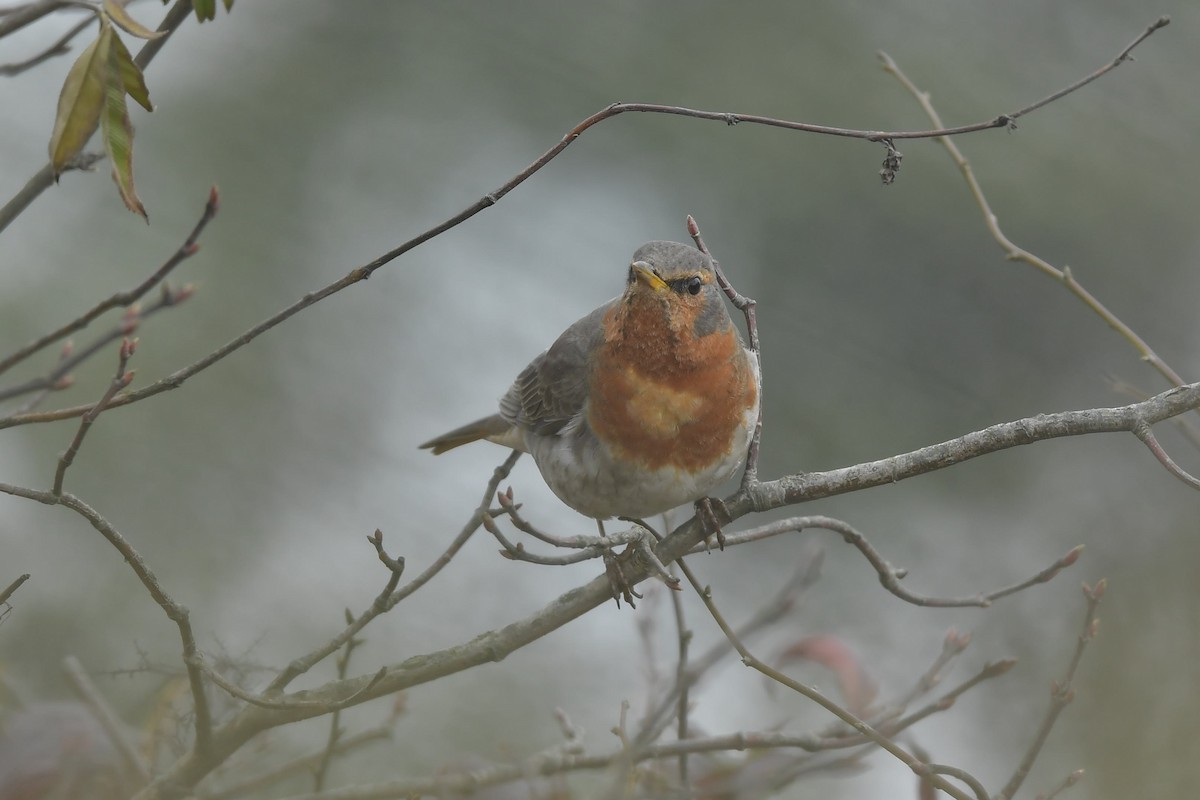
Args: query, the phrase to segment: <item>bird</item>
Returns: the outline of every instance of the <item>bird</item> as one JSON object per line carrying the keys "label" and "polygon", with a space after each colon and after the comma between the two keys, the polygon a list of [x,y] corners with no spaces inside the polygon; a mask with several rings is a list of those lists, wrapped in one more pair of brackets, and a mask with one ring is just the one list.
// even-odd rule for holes
{"label": "bird", "polygon": [[728,312],[712,258],[696,248],[676,242],[652,241],[637,248],[628,267],[624,292],[569,326],[548,349],[530,361],[499,401],[499,411],[438,436],[418,446],[438,454],[481,439],[531,454],[545,482],[560,500],[579,513],[596,520],[603,538],[603,521],[610,518],[645,519],[688,503],[705,502],[710,491],[736,471],[744,460],[758,420],[761,388],[758,355],[746,347]]}

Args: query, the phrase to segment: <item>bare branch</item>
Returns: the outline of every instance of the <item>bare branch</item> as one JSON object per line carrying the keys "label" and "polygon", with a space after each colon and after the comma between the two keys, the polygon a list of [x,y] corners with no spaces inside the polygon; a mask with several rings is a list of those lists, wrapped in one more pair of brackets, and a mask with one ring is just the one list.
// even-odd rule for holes
{"label": "bare branch", "polygon": [[[1185,381],[1139,335],[1082,286],[1068,268],[1058,269],[1034,254],[1016,245],[1004,233],[968,161],[951,138],[940,137],[939,142],[944,146],[959,169],[976,203],[979,207],[988,231],[1010,260],[1022,261],[1054,280],[1060,282],[1123,338],[1172,385],[1181,386]],[[1155,31],[1169,23],[1169,17],[1160,17],[1110,63],[1078,82],[1008,117],[1012,120],[1059,98],[1098,78],[1130,58],[1130,51]],[[880,53],[884,69],[895,77],[915,98],[935,126],[941,126],[940,118],[927,93],[919,89],[886,54]]]}
{"label": "bare branch", "polygon": [[1077,769],[1068,775],[1048,792],[1038,794],[1036,800],[1051,800],[1083,779],[1084,773],[1084,769]]}
{"label": "bare branch", "polygon": [[[324,758],[326,750],[322,750],[290,761],[274,769],[219,790],[197,792],[196,796],[202,800],[231,800],[263,789],[301,773],[314,769],[319,761]],[[342,737],[337,744],[334,755],[343,755],[371,743],[392,738],[394,723],[388,723],[354,734]]]}
{"label": "bare branch", "polygon": [[[159,284],[181,263],[199,250],[198,239],[219,208],[218,194],[215,186],[210,189],[210,194],[201,217],[181,246],[153,273],[137,286],[124,292],[119,292],[100,302],[78,317],[55,330],[29,343],[0,361],[0,374],[47,346],[85,327],[108,310],[119,307],[129,307],[143,297],[150,289]],[[45,379],[49,385],[70,370],[76,362],[57,375],[53,373]],[[185,298],[169,298],[165,294],[162,303],[166,305],[173,305]],[[122,330],[122,334],[129,334],[132,330]],[[0,394],[0,400],[4,398],[10,394]],[[149,310],[142,315],[149,315]]]}
{"label": "bare branch", "polygon": [[118,391],[125,387],[132,381],[133,373],[125,371],[128,361],[136,349],[137,340],[125,338],[119,350],[119,362],[115,375],[99,401],[94,405],[92,410],[83,416],[75,436],[70,444],[60,457],[53,482],[52,495],[61,495],[66,472],[73,462],[87,433],[92,425]]}
{"label": "bare branch", "polygon": [[194,709],[194,721],[197,753],[207,756],[212,736],[212,719],[200,669],[192,663],[198,652],[188,609],[175,601],[163,588],[157,577],[140,554],[118,530],[94,509],[74,495],[66,492],[59,494],[48,491],[40,491],[0,482],[0,493],[21,497],[49,505],[62,505],[80,515],[119,552],[154,600],[177,626],[183,648],[183,659],[187,669]]}
{"label": "bare branch", "polygon": [[69,682],[80,699],[88,708],[102,728],[127,767],[138,779],[139,784],[145,784],[151,777],[150,769],[141,755],[135,742],[127,729],[116,713],[104,699],[87,674],[78,658],[69,656],[64,659],[63,666]]}
{"label": "bare branch", "polygon": [[701,585],[681,559],[677,563],[726,637],[741,656],[744,664],[821,706],[879,747],[887,751],[907,766],[919,777],[925,777],[938,788],[958,800],[972,800],[966,794],[931,770],[929,766],[848,710],[830,699],[813,687],[795,681],[756,658],[738,638],[717,607],[709,590]]}
{"label": "bare branch", "polygon": [[1093,587],[1083,584],[1086,607],[1083,624],[1063,679],[1052,684],[1050,704],[1030,746],[1002,790],[995,796],[995,800],[1007,800],[1012,799],[1023,783],[1042,749],[1059,715],[1074,699],[1073,680],[1088,644],[1096,636],[1098,623],[1096,612],[1107,588],[1107,581],[1103,578]]}
{"label": "bare branch", "polygon": [[10,77],[15,76],[42,63],[55,56],[64,54],[70,51],[69,43],[80,33],[94,22],[94,17],[88,16],[80,21],[55,42],[39,53],[23,61],[0,65],[0,76]]}
{"label": "bare branch", "polygon": [[[73,0],[37,0],[12,9],[0,19],[0,38],[3,38],[48,15],[67,8],[78,7],[78,3]],[[89,15],[88,21],[94,20],[94,15]]]}
{"label": "bare branch", "polygon": [[378,615],[385,613],[424,585],[446,566],[478,528],[486,517],[491,498],[499,484],[506,478],[521,455],[520,451],[513,451],[505,461],[493,471],[493,475],[485,489],[482,501],[450,546],[422,573],[397,591],[396,586],[402,570],[402,559],[391,560],[382,549],[382,534],[378,530],[372,540],[381,560],[391,573],[388,584],[368,609],[326,644],[295,660],[272,681],[264,693],[268,696],[281,692],[297,677],[305,673],[322,660],[342,647]]}
{"label": "bare branch", "polygon": [[[825,472],[810,472],[759,483],[726,499],[725,504],[732,518],[736,519],[751,511],[762,511],[888,484],[948,467],[987,454],[1035,442],[1070,436],[1101,433],[1133,432],[1143,425],[1152,425],[1200,407],[1200,382],[1168,390],[1146,401],[1126,406],[1047,414],[999,424],[944,442],[888,458]],[[690,528],[681,528],[666,539],[668,547],[673,548],[692,534]],[[697,541],[697,537],[687,544],[687,550]]]}
{"label": "bare branch", "polygon": [[[1082,545],[1077,546],[1038,573],[1019,583],[986,593],[956,598],[921,595],[906,590],[899,582],[907,576],[907,570],[896,568],[890,565],[869,542],[866,537],[844,521],[824,516],[791,517],[727,536],[726,545],[731,547],[788,533],[814,529],[828,530],[839,534],[845,541],[858,549],[876,571],[881,584],[892,594],[914,605],[926,607],[963,607],[968,606],[987,607],[995,600],[1015,593],[1034,585],[1049,581],[1064,569],[1075,563],[1083,549]],[[703,551],[703,545],[695,545],[689,552],[694,554]]]}
{"label": "bare branch", "polygon": [[[326,745],[321,757],[313,769],[313,791],[318,792],[324,789],[328,771],[337,752],[340,739],[343,733],[340,726],[342,708],[337,708],[331,713]],[[337,678],[342,681],[347,677],[350,657],[357,646],[363,642],[359,639],[351,638],[346,641],[343,651],[336,662]],[[377,530],[373,542],[377,542],[380,558],[391,570],[397,582],[403,570],[403,559],[398,562],[388,559],[382,548],[382,534]],[[353,624],[354,615],[347,609],[345,613],[347,625]],[[394,588],[394,584],[388,584]]]}
{"label": "bare branch", "polygon": [[1200,480],[1178,466],[1161,445],[1158,441],[1149,425],[1138,426],[1133,433],[1143,442],[1159,462],[1174,476],[1186,485],[1194,489],[1200,489]]}
{"label": "bare branch", "polygon": [[[348,696],[335,700],[278,700],[266,695],[260,695],[246,690],[227,679],[217,670],[207,664],[198,653],[192,661],[212,682],[232,696],[254,706],[264,709],[282,711],[297,711],[314,712],[308,716],[316,716],[328,714],[356,704],[386,676],[387,667],[381,667],[366,684]],[[344,677],[338,682],[345,683]]]}
{"label": "bare branch", "polygon": [[21,585],[27,581],[30,577],[29,572],[21,575],[4,589],[0,591],[0,605],[7,603],[9,599]]}

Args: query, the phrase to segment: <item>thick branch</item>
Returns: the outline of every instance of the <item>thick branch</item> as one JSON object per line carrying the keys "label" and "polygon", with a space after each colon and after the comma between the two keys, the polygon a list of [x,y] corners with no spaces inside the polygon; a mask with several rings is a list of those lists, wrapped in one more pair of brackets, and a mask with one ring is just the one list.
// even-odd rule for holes
{"label": "thick branch", "polygon": [[726,501],[726,507],[735,519],[751,511],[761,511],[891,483],[944,468],[994,452],[1049,439],[1098,433],[1137,432],[1143,425],[1152,425],[1200,407],[1200,382],[1165,391],[1143,402],[1124,406],[1047,414],[999,424],[944,442],[888,458],[830,471],[797,474],[758,484]]}

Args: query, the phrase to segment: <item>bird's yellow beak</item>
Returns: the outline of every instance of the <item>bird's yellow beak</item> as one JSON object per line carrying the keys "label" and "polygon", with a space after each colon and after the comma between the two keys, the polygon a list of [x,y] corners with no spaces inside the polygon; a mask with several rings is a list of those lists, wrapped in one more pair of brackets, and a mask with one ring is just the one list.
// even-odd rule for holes
{"label": "bird's yellow beak", "polygon": [[669,287],[659,276],[654,273],[652,267],[648,263],[641,261],[635,261],[630,264],[636,280],[649,288],[659,292],[666,291]]}

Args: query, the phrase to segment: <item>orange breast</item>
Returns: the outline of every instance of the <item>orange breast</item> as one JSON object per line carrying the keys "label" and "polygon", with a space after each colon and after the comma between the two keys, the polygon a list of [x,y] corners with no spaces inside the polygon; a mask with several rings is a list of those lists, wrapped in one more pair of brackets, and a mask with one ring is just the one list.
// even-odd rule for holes
{"label": "orange breast", "polygon": [[674,467],[689,471],[703,470],[729,454],[736,434],[744,426],[746,412],[757,402],[757,386],[734,328],[685,343],[686,355],[683,359],[660,339],[633,338],[606,342],[597,354],[588,418],[593,431],[620,455],[647,468]]}

